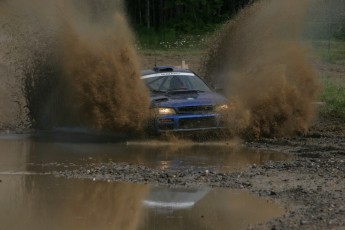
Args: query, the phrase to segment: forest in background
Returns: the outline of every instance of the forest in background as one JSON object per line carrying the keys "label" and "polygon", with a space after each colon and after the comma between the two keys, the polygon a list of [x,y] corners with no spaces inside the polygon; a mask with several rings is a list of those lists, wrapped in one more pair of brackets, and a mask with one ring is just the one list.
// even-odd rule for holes
{"label": "forest in background", "polygon": [[222,24],[231,18],[247,5],[255,1],[255,0],[176,0],[128,0],[124,1],[129,21],[136,34],[138,44],[140,48],[147,49],[179,49],[183,48],[192,49],[201,47],[206,34],[211,33],[218,29]]}
{"label": "forest in background", "polygon": [[[175,0],[125,0],[125,5],[130,22],[140,40],[160,40],[162,41],[173,40],[182,35],[198,35],[213,31],[217,29],[219,25],[230,19],[247,5],[258,0]],[[310,11],[315,14],[310,18],[306,22],[312,24],[311,29],[317,37],[324,39],[329,37],[329,32],[338,39],[345,39],[345,0],[317,0],[313,2]]]}
{"label": "forest in background", "polygon": [[173,30],[178,34],[189,33],[212,30],[215,24],[221,23],[227,20],[237,13],[241,9],[254,0],[176,0],[126,0],[126,7],[131,24],[138,30],[145,30],[143,29],[158,31],[169,30]]}

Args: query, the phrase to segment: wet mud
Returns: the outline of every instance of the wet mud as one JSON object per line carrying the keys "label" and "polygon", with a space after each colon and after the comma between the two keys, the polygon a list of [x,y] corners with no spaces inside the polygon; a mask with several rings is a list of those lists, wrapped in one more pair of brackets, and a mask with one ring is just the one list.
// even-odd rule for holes
{"label": "wet mud", "polygon": [[[281,216],[284,212],[281,207],[268,199],[256,197],[247,192],[237,190],[219,189],[212,189],[203,187],[195,188],[171,188],[164,186],[158,186],[122,183],[111,183],[99,181],[75,180],[70,180],[62,178],[55,178],[50,175],[37,175],[9,174],[2,177],[2,184],[7,186],[0,190],[0,202],[2,206],[0,210],[0,220],[4,229],[80,229],[121,229],[126,230],[145,229],[203,229],[206,225],[210,229],[244,229],[248,224],[265,222],[273,217]],[[250,210],[258,209],[262,210],[259,214]]]}
{"label": "wet mud", "polygon": [[[193,177],[186,177],[181,174],[196,174],[209,168],[210,174],[216,169],[222,171],[236,171],[240,168],[254,163],[259,165],[270,160],[274,161],[286,159],[286,155],[268,151],[252,151],[223,143],[187,143],[177,146],[170,143],[155,141],[123,143],[109,143],[105,142],[81,143],[76,139],[72,142],[51,141],[46,140],[42,142],[32,138],[32,135],[7,134],[0,136],[0,218],[2,225],[7,229],[46,229],[49,225],[53,229],[73,229],[80,225],[85,229],[105,229],[114,228],[129,229],[148,229],[159,228],[171,229],[182,228],[199,229],[209,225],[211,229],[226,229],[230,226],[236,229],[244,229],[248,224],[263,223],[275,217],[283,216],[284,208],[269,198],[259,197],[244,190],[219,188],[212,188],[206,185],[189,183],[188,180],[194,181]],[[174,177],[168,172],[181,171],[177,179],[188,183],[170,186],[164,180]],[[157,183],[153,172],[163,179]],[[260,208],[261,212],[251,211]],[[18,217],[22,221],[15,221]],[[213,151],[213,156],[208,154]],[[86,171],[82,172],[83,167]]]}
{"label": "wet mud", "polygon": [[345,127],[336,123],[320,121],[305,136],[297,138],[267,139],[261,139],[257,141],[242,143],[249,148],[283,152],[290,156],[289,160],[279,161],[271,161],[261,164],[251,163],[243,168],[232,171],[222,171],[216,168],[207,167],[196,170],[192,167],[181,169],[167,168],[156,169],[139,164],[117,163],[111,162],[91,165],[73,170],[58,171],[54,173],[57,177],[78,178],[93,180],[123,181],[133,183],[166,185],[172,187],[189,187],[202,186],[241,189],[273,200],[283,205],[286,211],[284,215],[264,224],[247,226],[248,229],[339,229],[345,228],[345,222],[343,218],[345,211],[344,181],[345,175]]}
{"label": "wet mud", "polygon": [[[115,1],[104,0],[100,1],[46,1],[36,0],[29,3],[22,0],[1,2],[0,15],[1,26],[0,39],[0,63],[4,60],[6,66],[13,70],[10,74],[4,72],[2,63],[0,67],[1,83],[13,82],[7,90],[10,96],[16,96],[16,102],[3,98],[2,102],[6,103],[6,109],[13,113],[21,114],[20,119],[16,118],[18,124],[25,123],[28,128],[39,129],[50,129],[62,126],[81,126],[99,130],[104,130],[136,132],[141,131],[149,113],[149,98],[147,90],[140,78],[140,66],[134,44],[134,39],[126,18],[121,0]],[[1,123],[9,123],[4,118]]]}
{"label": "wet mud", "polygon": [[[253,138],[294,135],[304,133],[308,130],[315,116],[315,112],[312,102],[318,97],[319,89],[319,83],[316,72],[308,59],[309,50],[302,42],[302,35],[304,27],[305,18],[312,3],[308,0],[278,1],[269,1],[264,0],[256,2],[242,10],[234,19],[229,20],[216,34],[209,44],[209,50],[205,58],[202,70],[203,77],[212,85],[217,88],[223,88],[228,99],[231,109],[227,115],[227,123],[230,131],[248,138]],[[285,11],[287,7],[291,7],[289,11]]]}
{"label": "wet mud", "polygon": [[312,130],[304,137],[299,138],[283,139],[263,140],[259,143],[251,143],[247,146],[263,149],[274,149],[283,152],[289,152],[295,156],[295,160],[290,162],[274,164],[268,164],[262,167],[249,169],[248,173],[245,173],[244,179],[253,177],[252,185],[249,189],[253,190],[262,195],[273,197],[286,205],[288,211],[286,215],[264,226],[259,227],[259,229],[265,229],[269,226],[275,229],[343,229],[345,224],[341,216],[345,214],[344,201],[345,155],[344,149],[345,145],[344,125],[337,122],[324,122],[320,121],[318,125],[312,127]]}

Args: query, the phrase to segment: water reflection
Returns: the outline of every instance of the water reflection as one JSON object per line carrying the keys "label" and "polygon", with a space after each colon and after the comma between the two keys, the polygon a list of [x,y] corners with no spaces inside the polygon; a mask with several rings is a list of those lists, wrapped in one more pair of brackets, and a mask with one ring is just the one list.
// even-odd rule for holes
{"label": "water reflection", "polygon": [[145,230],[158,229],[244,229],[247,225],[263,222],[283,214],[283,210],[279,207],[262,198],[258,198],[242,191],[232,190],[200,188],[180,189],[171,189],[164,187],[157,187],[145,185],[118,183],[96,182],[85,180],[72,180],[55,178],[51,176],[28,175],[24,176],[15,175],[1,175],[2,180],[0,192],[0,218],[2,229],[25,229],[29,230],[44,229],[117,229],[126,230],[141,229]]}
{"label": "water reflection", "polygon": [[212,189],[205,188],[191,189],[171,189],[159,187],[153,188],[144,202],[146,210],[142,212],[144,220],[140,222],[139,229],[213,229],[217,230],[222,229],[247,229],[248,225],[263,223],[274,217],[279,217],[284,213],[282,208],[264,199],[258,198],[240,190]]}
{"label": "water reflection", "polygon": [[129,145],[123,144],[101,143],[65,143],[35,141],[25,136],[8,136],[0,139],[0,217],[1,229],[126,229],[239,229],[244,228],[249,224],[266,221],[271,218],[282,214],[281,208],[269,203],[264,199],[258,198],[242,191],[204,188],[170,188],[136,184],[112,183],[83,180],[68,180],[43,174],[56,170],[72,169],[86,164],[112,161],[144,164],[151,167],[172,168],[194,167],[196,170],[201,167],[212,167],[224,170],[229,170],[250,163],[261,163],[267,160],[278,160],[287,159],[285,155],[269,152],[248,151],[244,149],[222,145],[198,145],[190,144],[178,145],[164,144],[155,145],[142,143]]}
{"label": "water reflection", "polygon": [[30,230],[43,229],[122,229],[127,230],[137,229],[142,211],[142,201],[146,195],[148,187],[143,185],[125,184],[118,184],[77,180],[58,179],[50,176],[14,176],[2,176],[2,180],[0,194],[0,218],[2,229],[26,229]]}
{"label": "water reflection", "polygon": [[35,141],[29,138],[21,138],[19,139],[0,139],[0,171],[14,170],[40,172],[49,172],[53,170],[61,170],[77,168],[90,163],[113,162],[125,162],[135,164],[142,164],[152,168],[173,169],[193,168],[196,170],[207,168],[222,171],[231,171],[250,164],[261,164],[267,161],[279,161],[288,159],[287,155],[275,152],[249,150],[235,146],[208,144],[196,144],[192,143],[188,144],[164,144],[155,145],[142,143],[138,144],[104,143],[73,143],[45,142]]}
{"label": "water reflection", "polygon": [[186,209],[190,209],[191,208],[210,191],[210,188],[197,188],[199,189],[191,188],[180,188],[158,187],[152,187],[150,192],[148,196],[144,201],[144,205],[149,208],[155,209],[155,211],[164,213],[169,212]]}

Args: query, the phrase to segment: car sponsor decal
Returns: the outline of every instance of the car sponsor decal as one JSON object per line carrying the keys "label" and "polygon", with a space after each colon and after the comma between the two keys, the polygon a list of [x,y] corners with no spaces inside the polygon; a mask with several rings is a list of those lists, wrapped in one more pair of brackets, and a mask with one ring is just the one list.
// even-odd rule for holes
{"label": "car sponsor decal", "polygon": [[178,75],[191,76],[195,76],[195,74],[193,73],[177,72],[168,72],[166,73],[161,73],[146,75],[141,77],[141,79],[146,79],[155,77],[166,76],[170,76],[174,75],[172,76]]}

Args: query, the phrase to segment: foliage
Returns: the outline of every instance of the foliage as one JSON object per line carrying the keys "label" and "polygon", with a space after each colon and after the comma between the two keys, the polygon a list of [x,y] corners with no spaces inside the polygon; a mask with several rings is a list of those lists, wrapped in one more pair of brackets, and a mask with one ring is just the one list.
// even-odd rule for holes
{"label": "foliage", "polygon": [[161,31],[156,31],[151,29],[141,28],[136,30],[137,41],[137,45],[139,50],[150,50],[155,49],[153,50],[171,51],[175,50],[184,51],[188,51],[186,50],[193,51],[203,49],[209,36],[219,25],[214,25],[212,30],[200,31],[198,33],[180,34],[176,33],[176,30],[172,29],[165,29]]}
{"label": "foliage", "polygon": [[241,8],[253,1],[249,0],[213,0],[209,1],[203,0],[179,0],[175,1],[171,0],[127,0],[126,3],[127,11],[133,26],[137,28],[144,27],[148,29],[153,29],[157,31],[161,31],[167,29],[174,29],[179,34],[184,33],[188,33],[207,29],[211,25],[221,23],[227,20],[241,9]]}
{"label": "foliage", "polygon": [[324,90],[321,99],[326,103],[325,107],[321,110],[321,112],[324,116],[329,117],[343,119],[344,121],[345,117],[345,83],[343,84],[336,84],[333,80],[332,82],[329,78],[325,78],[327,79],[324,79]]}
{"label": "foliage", "polygon": [[137,37],[139,49],[153,49],[164,50],[183,49],[188,50],[202,47],[203,43],[202,37],[207,37],[207,34],[214,32],[219,26],[230,18],[246,5],[251,3],[254,0],[213,0],[209,1],[203,0],[180,0],[176,1],[168,0],[125,0],[128,15]]}
{"label": "foliage", "polygon": [[334,37],[340,40],[344,40],[345,42],[345,21],[344,23],[340,29],[334,33]]}
{"label": "foliage", "polygon": [[328,62],[334,64],[345,65],[345,41],[337,39],[332,39],[328,40],[316,40],[312,41],[313,50],[315,56],[320,58],[323,61]]}

